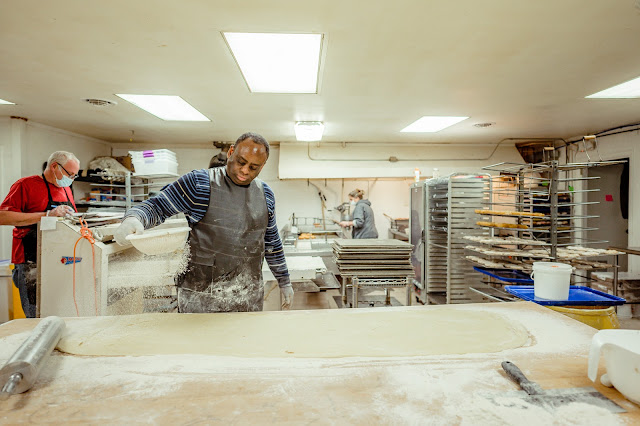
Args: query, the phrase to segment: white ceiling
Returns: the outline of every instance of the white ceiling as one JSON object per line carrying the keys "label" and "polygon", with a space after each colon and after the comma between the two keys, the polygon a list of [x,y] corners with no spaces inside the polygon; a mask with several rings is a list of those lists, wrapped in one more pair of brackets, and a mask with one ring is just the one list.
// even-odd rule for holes
{"label": "white ceiling", "polygon": [[[321,0],[317,1],[263,0],[102,0],[0,1],[0,98],[15,102],[15,106],[0,106],[0,116],[16,115],[51,126],[113,142],[127,142],[135,129],[135,140],[168,144],[234,140],[245,131],[257,131],[273,142],[295,140],[293,124],[297,119],[325,121],[325,141],[372,142],[491,142],[510,137],[551,137],[568,138],[640,121],[640,99],[614,100],[588,99],[584,96],[640,76],[640,8],[635,0],[407,0],[379,1]],[[324,33],[326,39],[319,95],[250,94],[220,31]],[[114,93],[163,94],[180,95],[213,121],[204,123],[165,122],[117,98]],[[472,118],[436,134],[406,134],[398,131],[424,115],[464,115]],[[101,98],[119,102],[115,107],[97,108],[83,102],[84,98]],[[493,121],[496,125],[482,130],[472,124]]]}

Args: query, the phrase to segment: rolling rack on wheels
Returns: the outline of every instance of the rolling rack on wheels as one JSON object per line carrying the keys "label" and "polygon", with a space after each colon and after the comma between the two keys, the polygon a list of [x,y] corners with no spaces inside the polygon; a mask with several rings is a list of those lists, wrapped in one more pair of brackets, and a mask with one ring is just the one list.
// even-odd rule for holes
{"label": "rolling rack on wheels", "polygon": [[486,174],[455,173],[446,177],[432,179],[412,185],[411,193],[411,209],[410,226],[411,242],[414,246],[412,261],[416,275],[415,286],[418,300],[424,304],[461,303],[479,302],[482,298],[469,289],[469,283],[479,279],[479,275],[464,258],[464,249],[468,242],[464,240],[464,236],[488,236],[489,232],[475,225],[474,210],[487,208],[489,201],[488,196],[491,184],[490,176]]}
{"label": "rolling rack on wheels", "polygon": [[[481,238],[467,237],[466,257],[483,276],[483,282],[473,286],[473,291],[492,301],[514,300],[512,295],[502,291],[506,284],[531,285],[534,281],[529,277],[534,261],[554,261],[571,264],[575,269],[572,279],[573,284],[589,285],[592,271],[614,269],[614,288],[617,288],[617,255],[622,253],[614,250],[586,246],[608,242],[589,239],[589,232],[599,228],[587,225],[587,219],[597,219],[597,215],[587,215],[587,206],[598,201],[587,201],[586,193],[600,191],[592,186],[596,177],[585,176],[582,172],[588,168],[622,163],[624,161],[605,161],[561,164],[555,160],[533,164],[499,163],[482,168],[500,173],[492,178],[493,182],[489,196],[491,200],[491,210],[476,210],[476,226],[490,231],[490,236]],[[593,258],[612,255],[614,261],[609,263]]]}

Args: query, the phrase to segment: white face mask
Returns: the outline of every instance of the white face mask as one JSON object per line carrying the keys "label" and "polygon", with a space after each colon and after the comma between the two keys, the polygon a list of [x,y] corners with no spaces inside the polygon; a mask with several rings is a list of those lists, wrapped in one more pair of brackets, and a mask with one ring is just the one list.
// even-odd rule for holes
{"label": "white face mask", "polygon": [[351,206],[355,206],[357,204],[355,200],[351,200],[350,203]]}

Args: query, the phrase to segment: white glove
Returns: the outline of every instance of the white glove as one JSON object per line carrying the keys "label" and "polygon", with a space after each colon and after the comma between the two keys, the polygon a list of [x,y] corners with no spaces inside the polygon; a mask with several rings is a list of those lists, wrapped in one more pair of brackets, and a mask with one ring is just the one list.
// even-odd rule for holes
{"label": "white glove", "polygon": [[291,284],[285,286],[280,288],[281,292],[282,300],[282,304],[281,309],[284,310],[288,310],[291,308],[293,300],[294,292]]}
{"label": "white glove", "polygon": [[114,237],[116,241],[119,245],[126,245],[127,243],[126,237],[131,234],[136,234],[144,232],[144,226],[137,218],[133,217],[128,217],[119,226],[114,233]]}
{"label": "white glove", "polygon": [[46,216],[63,217],[68,214],[70,214],[74,213],[74,209],[67,205],[59,205],[53,209],[46,212]]}

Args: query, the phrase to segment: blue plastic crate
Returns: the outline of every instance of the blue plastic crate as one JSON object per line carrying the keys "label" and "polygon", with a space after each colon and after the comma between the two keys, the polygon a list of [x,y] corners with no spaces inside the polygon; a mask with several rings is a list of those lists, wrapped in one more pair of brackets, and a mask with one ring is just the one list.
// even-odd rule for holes
{"label": "blue plastic crate", "polygon": [[483,268],[474,266],[473,269],[477,271],[502,281],[512,283],[529,284],[533,284],[534,281],[531,279],[529,275],[523,272],[515,270],[502,269],[492,268]]}
{"label": "blue plastic crate", "polygon": [[624,304],[627,300],[596,290],[582,286],[570,286],[569,299],[564,301],[549,300],[536,298],[534,295],[534,287],[531,285],[513,285],[504,287],[506,291],[524,300],[530,301],[541,305],[552,306],[611,306]]}

